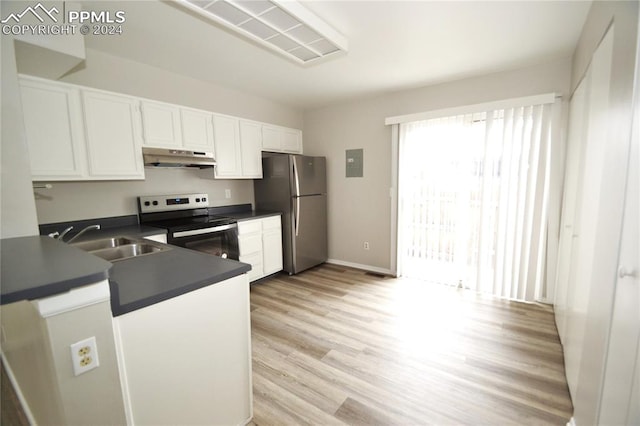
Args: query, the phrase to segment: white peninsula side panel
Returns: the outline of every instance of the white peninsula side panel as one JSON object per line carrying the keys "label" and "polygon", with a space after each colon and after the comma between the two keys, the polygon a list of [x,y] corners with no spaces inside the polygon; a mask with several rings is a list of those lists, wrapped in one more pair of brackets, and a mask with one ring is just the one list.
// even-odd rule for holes
{"label": "white peninsula side panel", "polygon": [[124,396],[129,424],[141,425],[162,425],[245,424],[252,418],[252,397],[249,288],[247,274],[238,276],[114,318],[114,327],[125,391]]}

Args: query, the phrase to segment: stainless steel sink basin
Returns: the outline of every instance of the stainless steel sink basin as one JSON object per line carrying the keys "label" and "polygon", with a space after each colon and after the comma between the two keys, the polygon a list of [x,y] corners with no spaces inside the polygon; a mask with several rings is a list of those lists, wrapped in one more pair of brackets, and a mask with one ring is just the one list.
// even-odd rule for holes
{"label": "stainless steel sink basin", "polygon": [[94,240],[72,244],[73,246],[81,249],[87,251],[92,251],[104,249],[117,247],[125,245],[137,243],[138,241],[129,238],[123,237],[113,237],[111,238]]}
{"label": "stainless steel sink basin", "polygon": [[139,256],[152,254],[170,250],[170,247],[160,244],[144,240],[131,239],[126,237],[114,237],[112,238],[96,240],[72,244],[75,247],[79,248],[105,260],[113,262]]}

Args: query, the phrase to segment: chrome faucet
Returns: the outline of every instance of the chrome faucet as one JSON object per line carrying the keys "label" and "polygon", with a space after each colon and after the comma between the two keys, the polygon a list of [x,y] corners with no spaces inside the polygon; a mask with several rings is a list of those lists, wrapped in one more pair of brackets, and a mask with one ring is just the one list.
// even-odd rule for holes
{"label": "chrome faucet", "polygon": [[[91,225],[86,227],[79,232],[68,241],[67,242],[67,243],[71,243],[83,234],[88,231],[93,230],[98,230],[101,228],[99,224],[94,224],[96,225]],[[63,232],[58,239],[62,240],[62,236],[70,229],[68,229]]]}
{"label": "chrome faucet", "polygon": [[67,228],[59,234],[56,238],[60,240],[61,241],[63,241],[64,236],[73,229],[73,226],[70,226]]}

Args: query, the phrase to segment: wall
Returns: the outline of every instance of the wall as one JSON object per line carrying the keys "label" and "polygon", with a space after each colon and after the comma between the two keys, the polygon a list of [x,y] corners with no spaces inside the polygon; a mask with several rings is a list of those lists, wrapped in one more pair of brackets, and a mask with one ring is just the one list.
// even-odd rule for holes
{"label": "wall", "polygon": [[[1,127],[0,224],[0,238],[7,238],[38,234],[37,226],[36,209],[33,198],[25,131],[15,65],[14,42],[13,37],[1,35]],[[1,16],[5,16],[3,7]]]}
{"label": "wall", "polygon": [[[126,424],[120,377],[116,356],[110,302],[105,301],[43,318],[40,314],[34,302],[22,301],[2,306],[3,355],[11,372],[20,385],[20,391],[28,403],[28,412],[35,424]],[[96,337],[100,367],[78,376],[74,376],[69,349],[71,344],[92,336]]]}
{"label": "wall", "polygon": [[[638,2],[598,2],[593,3],[575,52],[572,73],[572,87],[576,87],[588,68],[593,54],[610,25],[614,25],[613,49],[605,141],[606,149],[601,160],[602,182],[599,188],[587,187],[587,192],[599,191],[599,205],[596,213],[599,221],[595,231],[593,258],[597,260],[586,273],[587,279],[568,284],[575,287],[574,294],[588,295],[586,312],[580,312],[576,299],[566,301],[569,319],[582,323],[578,330],[568,329],[563,343],[582,339],[579,366],[566,366],[579,369],[577,387],[572,395],[574,407],[574,420],[577,425],[598,424],[602,420],[599,416],[603,384],[606,380],[605,369],[611,324],[621,237],[627,170],[632,122],[632,105],[636,52],[638,40]],[[631,368],[628,374],[634,374]]]}
{"label": "wall", "polygon": [[[302,128],[302,113],[292,108],[258,97],[203,82],[140,63],[87,49],[87,58],[84,65],[67,74],[61,81],[147,98],[153,99],[295,128]],[[213,170],[198,171],[186,170],[146,169],[146,181],[78,182],[54,182],[52,190],[39,190],[36,197],[38,223],[47,223],[112,216],[137,214],[136,196],[191,191],[209,193],[212,206],[253,202],[253,180],[212,180]],[[224,199],[225,188],[231,190],[231,199]]]}
{"label": "wall", "polygon": [[[208,193],[210,205],[214,206],[249,203],[253,203],[253,180],[213,180],[213,169],[195,170],[156,168],[145,168],[146,179],[139,181],[66,182],[52,182],[52,189],[39,189],[35,192],[38,220],[40,224],[105,217],[138,214],[136,196],[145,195],[168,194],[191,192]],[[231,198],[225,199],[225,189],[231,189]]]}
{"label": "wall", "polygon": [[[328,165],[329,241],[329,258],[385,271],[390,269],[391,221],[391,127],[383,125],[386,117],[552,92],[564,95],[569,94],[571,63],[571,58],[561,58],[537,66],[487,75],[431,86],[387,94],[376,98],[364,99],[308,111],[304,115],[305,154],[326,156]],[[345,149],[364,148],[364,178],[344,178]],[[363,250],[363,241],[370,242],[370,250]]]}

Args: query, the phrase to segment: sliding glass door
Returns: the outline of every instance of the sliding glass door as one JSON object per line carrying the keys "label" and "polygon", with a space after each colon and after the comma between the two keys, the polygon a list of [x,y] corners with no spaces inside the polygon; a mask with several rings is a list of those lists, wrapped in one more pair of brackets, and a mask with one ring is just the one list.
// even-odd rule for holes
{"label": "sliding glass door", "polygon": [[490,293],[498,296],[521,300],[534,300],[540,296],[543,275],[550,148],[551,103],[452,116],[401,124],[399,139],[399,231],[398,246],[402,275]]}

